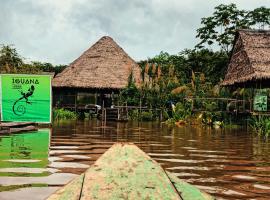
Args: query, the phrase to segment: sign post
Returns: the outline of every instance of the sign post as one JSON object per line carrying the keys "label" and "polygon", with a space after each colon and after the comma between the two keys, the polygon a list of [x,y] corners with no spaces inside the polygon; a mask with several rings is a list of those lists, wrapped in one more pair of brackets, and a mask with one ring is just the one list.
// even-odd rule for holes
{"label": "sign post", "polygon": [[1,121],[26,122],[51,123],[51,99],[52,94],[51,83],[51,75],[40,75],[6,74],[2,74],[0,79],[1,111]]}

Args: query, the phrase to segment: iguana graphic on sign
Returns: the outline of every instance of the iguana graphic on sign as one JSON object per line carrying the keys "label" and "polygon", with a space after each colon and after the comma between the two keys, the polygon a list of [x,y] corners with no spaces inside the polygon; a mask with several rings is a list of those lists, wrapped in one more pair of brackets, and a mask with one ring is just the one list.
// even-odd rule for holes
{"label": "iguana graphic on sign", "polygon": [[31,85],[31,86],[28,90],[27,92],[20,91],[20,92],[22,96],[14,102],[13,107],[13,113],[16,115],[20,116],[24,114],[25,114],[26,110],[26,106],[18,103],[23,101],[21,100],[25,100],[26,105],[27,104],[31,104],[31,102],[29,102],[28,98],[33,95],[35,89],[34,85]]}

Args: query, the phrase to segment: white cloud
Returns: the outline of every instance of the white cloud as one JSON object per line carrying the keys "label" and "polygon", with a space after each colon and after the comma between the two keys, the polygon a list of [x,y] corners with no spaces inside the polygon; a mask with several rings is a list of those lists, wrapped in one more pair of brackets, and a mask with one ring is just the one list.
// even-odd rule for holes
{"label": "white cloud", "polygon": [[110,35],[136,60],[144,59],[158,54],[161,50],[176,53],[186,48],[192,48],[196,43],[196,30],[200,25],[200,18],[211,15],[215,6],[222,3],[236,3],[240,9],[252,9],[262,6],[270,7],[270,0],[239,0],[235,1],[225,0],[213,0],[209,1],[203,0],[134,0],[130,1],[124,0],[38,0],[0,0],[0,5],[1,9],[0,16],[0,43],[7,44],[14,44],[21,54],[29,60],[38,60],[60,64],[68,64],[76,58],[85,50],[104,35]]}

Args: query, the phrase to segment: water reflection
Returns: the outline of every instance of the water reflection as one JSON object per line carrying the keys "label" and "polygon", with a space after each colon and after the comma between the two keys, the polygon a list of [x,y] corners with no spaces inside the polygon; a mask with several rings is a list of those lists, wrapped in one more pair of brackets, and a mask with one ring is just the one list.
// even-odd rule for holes
{"label": "water reflection", "polygon": [[[235,129],[218,130],[204,129],[200,127],[168,127],[162,124],[154,123],[139,123],[135,122],[123,123],[111,123],[103,124],[98,121],[87,121],[83,122],[62,123],[54,125],[51,136],[42,132],[0,136],[1,149],[0,162],[0,199],[43,199],[59,187],[86,170],[91,164],[115,142],[119,141],[132,142],[136,144],[169,171],[181,178],[222,199],[270,199],[270,157],[269,153],[270,147],[268,141],[263,141],[249,134],[244,130]],[[34,191],[37,195],[33,196],[29,191]],[[50,138],[50,152],[48,149]]]}

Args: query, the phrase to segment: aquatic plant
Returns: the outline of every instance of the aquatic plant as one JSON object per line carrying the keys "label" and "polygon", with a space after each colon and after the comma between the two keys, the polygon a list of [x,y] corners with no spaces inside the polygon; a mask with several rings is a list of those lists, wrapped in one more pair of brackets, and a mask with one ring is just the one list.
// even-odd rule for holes
{"label": "aquatic plant", "polygon": [[139,118],[139,110],[137,109],[135,109],[130,111],[129,110],[128,115],[129,119],[134,120],[138,120]]}
{"label": "aquatic plant", "polygon": [[176,125],[179,124],[183,125],[187,119],[188,118],[192,115],[192,102],[190,101],[186,101],[183,103],[179,102],[175,104],[177,105],[172,104],[172,117],[167,120],[166,123],[167,124],[171,124],[175,123]]}
{"label": "aquatic plant", "polygon": [[140,110],[139,109],[136,109],[129,111],[128,116],[129,114],[129,119],[134,120],[148,121],[152,121],[157,119],[157,112],[156,114],[155,110],[145,111],[140,112]]}
{"label": "aquatic plant", "polygon": [[53,119],[56,120],[65,120],[70,119],[68,120],[73,120],[78,118],[78,115],[74,112],[61,108],[62,109],[54,109],[53,112]]}
{"label": "aquatic plant", "polygon": [[270,133],[270,117],[266,116],[262,116],[258,115],[260,116],[255,116],[251,117],[251,119],[249,125],[253,130],[255,132],[260,136],[263,136],[268,137]]}
{"label": "aquatic plant", "polygon": [[218,102],[208,101],[203,101],[202,103],[204,111],[202,111],[200,115],[199,114],[198,119],[201,119],[201,123],[205,125],[211,126],[215,128],[219,128],[224,126],[224,116],[220,110],[219,112],[219,107],[217,103]]}
{"label": "aquatic plant", "polygon": [[150,111],[148,112],[145,111],[141,112],[141,113],[140,117],[142,121],[149,121],[153,120],[154,116],[152,112]]}

